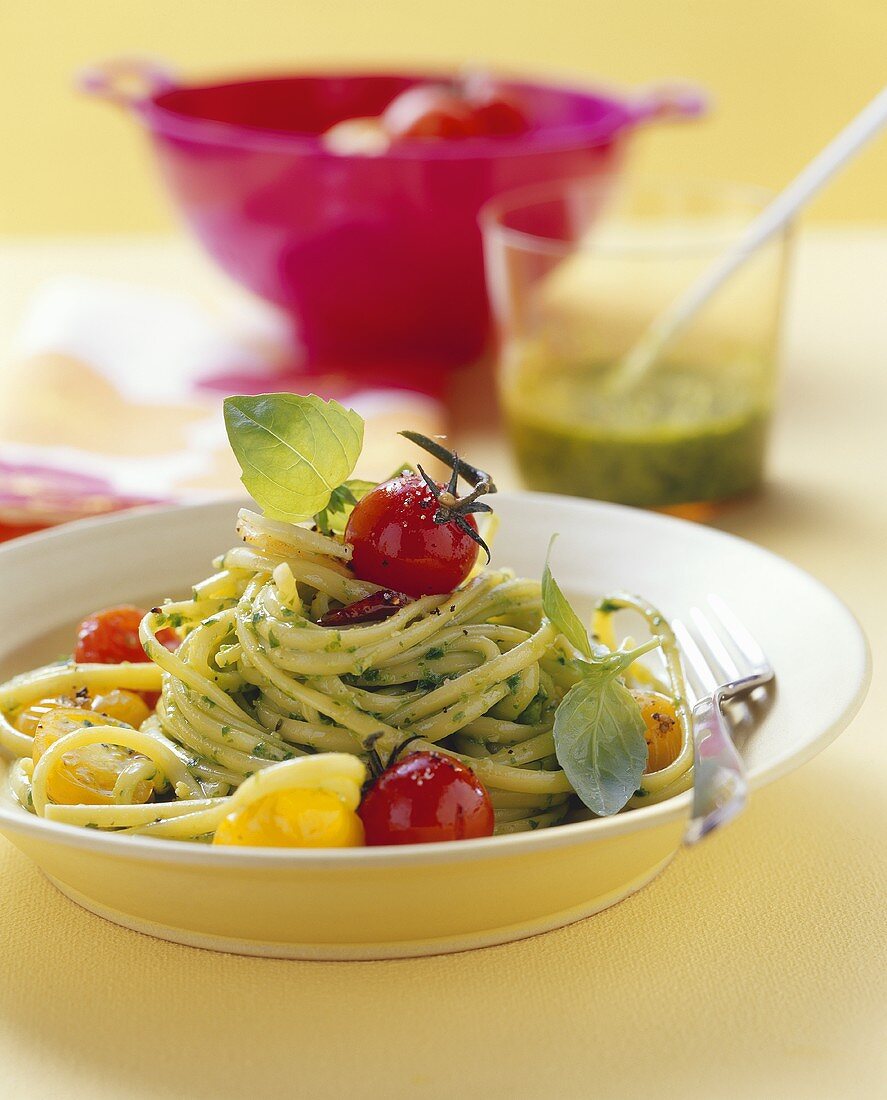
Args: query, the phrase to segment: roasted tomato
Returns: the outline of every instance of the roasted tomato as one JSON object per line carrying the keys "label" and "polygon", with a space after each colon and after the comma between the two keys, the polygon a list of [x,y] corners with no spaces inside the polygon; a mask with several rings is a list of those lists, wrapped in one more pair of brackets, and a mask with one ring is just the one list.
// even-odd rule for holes
{"label": "roasted tomato", "polygon": [[[149,717],[151,711],[141,694],[122,689],[112,689],[92,699],[85,690],[72,697],[64,696],[45,698],[18,709],[11,717],[12,724],[22,732],[34,737],[39,725],[50,712],[60,709],[73,710],[89,710],[137,728]],[[98,720],[93,718],[93,725]]]}
{"label": "roasted tomato", "polygon": [[336,795],[323,789],[297,788],[268,794],[229,813],[216,828],[213,843],[221,845],[320,848],[361,846],[364,842],[363,827],[360,818]]}
{"label": "roasted tomato", "polygon": [[112,689],[94,698],[91,703],[91,709],[98,713],[117,720],[138,729],[151,713],[151,709],[141,694],[123,689]]}
{"label": "roasted tomato", "polygon": [[442,753],[414,752],[386,769],[364,797],[358,812],[363,821],[367,845],[411,844],[468,839],[492,835],[494,823],[493,807],[489,795],[470,769],[459,761]]}
{"label": "roasted tomato", "polygon": [[471,105],[456,92],[443,85],[424,84],[414,86],[399,94],[388,106],[382,116],[383,127],[393,140],[406,139],[459,139],[476,135],[480,132],[477,118]]}
{"label": "roasted tomato", "polygon": [[[357,577],[415,597],[450,592],[466,579],[475,563],[478,552],[477,544],[456,521],[441,523],[434,522],[439,502],[419,474],[405,473],[373,489],[354,508],[346,527],[345,541],[352,546],[353,554],[351,563]],[[476,532],[477,526],[473,516],[468,514],[463,520]]]}
{"label": "roasted tomato", "polygon": [[[124,769],[135,761],[144,758],[126,748],[109,744],[97,744],[74,749],[64,754],[47,778],[47,794],[54,803],[68,805],[79,804],[100,805],[112,803],[115,786]],[[48,710],[40,720],[34,734],[33,759],[36,764],[48,748],[62,737],[76,730],[101,723],[101,715],[76,707],[58,706]],[[143,803],[149,800],[153,792],[152,784],[141,780],[136,786],[133,795],[133,803]]]}
{"label": "roasted tomato", "polygon": [[650,691],[634,691],[634,695],[640,705],[645,725],[645,739],[647,746],[647,762],[645,773],[659,771],[669,766],[679,755],[682,745],[682,730],[673,701],[661,693]]}
{"label": "roasted tomato", "polygon": [[516,95],[506,92],[498,84],[486,77],[468,78],[465,83],[465,94],[471,106],[480,132],[485,135],[496,136],[516,135],[526,132],[529,128],[529,121]]}
{"label": "roasted tomato", "polygon": [[414,86],[399,94],[389,105],[381,117],[382,126],[392,140],[421,138],[450,140],[478,136],[497,136],[521,134],[529,129],[529,121],[516,96],[503,90],[496,82],[482,74],[444,84],[427,83]]}
{"label": "roasted tomato", "polygon": [[[139,639],[139,626],[147,611],[132,605],[121,605],[95,612],[80,623],[77,630],[77,641],[74,652],[74,660],[79,663],[113,664],[127,662],[144,664],[148,659]],[[158,632],[157,639],[168,648],[176,649],[180,640],[174,631],[167,628]]]}

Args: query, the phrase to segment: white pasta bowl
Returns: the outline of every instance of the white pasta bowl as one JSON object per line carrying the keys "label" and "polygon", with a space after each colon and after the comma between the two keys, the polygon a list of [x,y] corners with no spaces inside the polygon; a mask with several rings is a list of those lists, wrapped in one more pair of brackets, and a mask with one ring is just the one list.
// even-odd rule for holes
{"label": "white pasta bowl", "polygon": [[[692,797],[689,791],[667,802],[618,815],[533,832],[456,843],[373,849],[307,850],[225,848],[86,830],[38,818],[0,796],[0,832],[31,858],[60,890],[86,908],[119,924],[184,944],[248,954],[325,959],[378,958],[439,953],[506,942],[567,924],[613,904],[645,885],[659,873],[680,848]],[[561,585],[581,608],[609,589],[639,591],[668,616],[680,616],[715,592],[731,606],[767,652],[776,670],[778,687],[773,705],[742,747],[753,788],[784,775],[815,755],[845,727],[861,703],[870,677],[867,645],[857,622],[836,596],[800,569],[754,545],[705,527],[633,509],[540,494],[503,493],[495,501],[502,523],[495,543],[495,561],[530,577],[540,577],[551,533],[559,532],[555,565]],[[188,592],[192,583],[207,574],[211,559],[234,542],[235,504],[222,502],[179,508],[155,508],[79,523],[19,540],[0,549],[0,677],[4,679],[70,651],[73,624],[94,609],[120,602],[150,603]]]}

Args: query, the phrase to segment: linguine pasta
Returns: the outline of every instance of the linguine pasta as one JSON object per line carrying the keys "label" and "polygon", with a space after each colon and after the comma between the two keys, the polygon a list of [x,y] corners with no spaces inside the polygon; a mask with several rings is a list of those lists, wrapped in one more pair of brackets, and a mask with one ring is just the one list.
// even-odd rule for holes
{"label": "linguine pasta", "polygon": [[[478,571],[451,594],[414,599],[385,620],[335,628],[317,624],[329,610],[372,596],[380,586],[356,578],[348,567],[352,549],[338,536],[241,510],[237,527],[241,543],[216,560],[214,573],[194,587],[190,598],[152,609],[141,623],[141,638],[150,663],[110,665],[55,664],[29,672],[0,687],[0,746],[16,758],[8,778],[13,796],[26,810],[66,824],[179,840],[208,840],[232,808],[288,785],[314,781],[356,807],[365,770],[372,776],[403,753],[430,748],[456,756],[470,767],[491,795],[497,835],[557,825],[578,806],[555,752],[554,725],[556,708],[580,678],[574,649],[543,612],[540,583],[494,567]],[[33,763],[32,737],[14,725],[14,712],[47,696],[92,695],[112,687],[161,693],[155,710],[138,730],[102,717],[58,739]],[[642,613],[661,644],[670,691],[682,724],[680,751],[666,769],[646,775],[628,806],[651,804],[692,785],[693,748],[680,668],[670,630],[655,610],[627,596],[606,600],[595,622],[597,650],[615,649],[610,615],[625,606]],[[47,781],[66,755],[93,745],[116,745],[132,753],[106,805],[58,804],[49,797]],[[637,661],[624,675],[628,685],[663,687],[648,665]],[[156,636],[170,627],[182,638],[173,653]],[[134,799],[149,783],[150,801]],[[311,756],[311,765],[286,765]]]}

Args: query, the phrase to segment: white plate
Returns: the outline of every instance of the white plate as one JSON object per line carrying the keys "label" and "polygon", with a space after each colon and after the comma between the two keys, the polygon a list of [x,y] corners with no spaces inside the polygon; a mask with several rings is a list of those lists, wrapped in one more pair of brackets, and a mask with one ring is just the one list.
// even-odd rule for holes
{"label": "white plate", "polygon": [[[327,852],[227,849],[105,834],[41,820],[6,802],[0,804],[0,830],[33,858],[59,887],[82,904],[119,923],[181,942],[247,953],[300,957],[361,958],[441,952],[509,940],[567,923],[611,904],[649,881],[678,849],[690,803],[690,792],[668,802],[608,819],[577,823],[535,833],[450,844]],[[836,596],[800,569],[758,547],[711,529],[652,513],[542,494],[502,493],[495,502],[502,522],[495,544],[495,562],[538,578],[551,534],[559,532],[553,563],[561,586],[585,608],[606,590],[627,589],[641,593],[671,618],[718,592],[759,640],[778,673],[774,704],[742,748],[754,787],[774,779],[814,756],[844,728],[863,700],[869,677],[868,647],[857,622]],[[188,593],[191,584],[211,572],[210,559],[234,543],[235,504],[223,502],[180,508],[143,510],[71,525],[0,547],[0,675],[3,679],[71,649],[71,625],[96,608],[126,601],[146,604]]]}

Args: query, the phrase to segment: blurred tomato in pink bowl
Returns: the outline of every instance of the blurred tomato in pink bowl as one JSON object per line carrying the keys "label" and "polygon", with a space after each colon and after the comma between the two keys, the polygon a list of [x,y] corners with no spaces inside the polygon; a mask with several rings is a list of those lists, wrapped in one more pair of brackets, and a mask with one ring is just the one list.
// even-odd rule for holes
{"label": "blurred tomato in pink bowl", "polygon": [[452,77],[426,73],[310,73],[195,84],[183,83],[152,64],[116,61],[89,71],[82,81],[87,90],[124,105],[147,130],[169,191],[190,227],[216,262],[236,281],[291,315],[305,359],[312,364],[342,364],[391,360],[447,364],[471,361],[483,351],[490,327],[477,213],[490,198],[516,187],[561,178],[585,178],[619,171],[629,136],[644,122],[698,115],[702,97],[691,89],[662,87],[627,97],[539,82]]}

